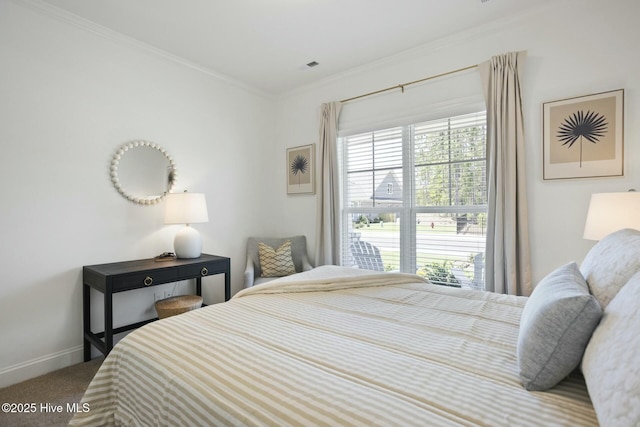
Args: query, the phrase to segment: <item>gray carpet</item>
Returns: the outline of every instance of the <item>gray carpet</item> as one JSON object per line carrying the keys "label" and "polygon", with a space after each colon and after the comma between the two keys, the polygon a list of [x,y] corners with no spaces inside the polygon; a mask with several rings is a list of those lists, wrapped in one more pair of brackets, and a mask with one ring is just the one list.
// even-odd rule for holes
{"label": "gray carpet", "polygon": [[[104,359],[98,358],[88,362],[82,363],[65,368],[4,388],[0,389],[0,404],[12,403],[19,404],[35,404],[35,413],[6,413],[4,405],[0,415],[0,426],[5,427],[51,427],[66,426],[74,414],[74,403],[79,403],[89,383],[97,371]],[[61,412],[53,411],[59,406],[63,407]],[[14,404],[14,409],[18,409]]]}

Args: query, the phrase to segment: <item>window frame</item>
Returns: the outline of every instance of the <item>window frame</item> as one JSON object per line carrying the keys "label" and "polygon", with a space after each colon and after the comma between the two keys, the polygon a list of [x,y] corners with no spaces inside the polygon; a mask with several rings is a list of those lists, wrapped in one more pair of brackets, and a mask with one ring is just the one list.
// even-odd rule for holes
{"label": "window frame", "polygon": [[[415,126],[434,121],[453,119],[475,114],[485,114],[484,134],[486,145],[486,109],[482,106],[467,106],[466,111],[440,113],[434,117],[429,117],[423,120],[416,120],[395,126],[386,126],[339,135],[339,166],[341,183],[341,240],[340,244],[343,252],[340,262],[344,265],[349,258],[350,227],[348,222],[356,214],[374,215],[389,214],[396,214],[402,223],[399,234],[399,263],[400,271],[414,273],[418,270],[417,260],[418,256],[417,223],[418,215],[422,213],[443,213],[447,214],[480,213],[488,214],[488,204],[468,205],[418,206],[416,201],[415,176],[417,169],[415,147]],[[389,130],[395,128],[402,128],[402,194],[403,202],[401,206],[378,207],[374,205],[370,207],[354,206],[348,206],[349,186],[348,173],[346,166],[348,151],[348,141],[350,137]],[[485,145],[484,157],[452,161],[441,163],[450,166],[457,163],[484,162],[486,171],[487,154]],[[372,164],[372,171],[376,170]],[[485,201],[487,196],[485,187]],[[485,172],[485,181],[487,176]]]}

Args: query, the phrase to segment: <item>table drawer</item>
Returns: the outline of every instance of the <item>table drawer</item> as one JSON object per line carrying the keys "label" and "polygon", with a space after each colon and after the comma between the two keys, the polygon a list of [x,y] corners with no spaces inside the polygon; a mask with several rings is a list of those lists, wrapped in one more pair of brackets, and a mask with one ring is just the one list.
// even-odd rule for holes
{"label": "table drawer", "polygon": [[183,266],[178,270],[180,271],[179,276],[181,278],[190,278],[199,276],[204,277],[209,275],[222,273],[226,271],[226,263],[221,261],[213,261],[210,262],[192,265]]}
{"label": "table drawer", "polygon": [[143,273],[139,273],[114,277],[112,285],[112,292],[118,292],[152,286],[165,283],[174,282],[178,280],[178,270],[174,268],[174,269],[159,270]]}

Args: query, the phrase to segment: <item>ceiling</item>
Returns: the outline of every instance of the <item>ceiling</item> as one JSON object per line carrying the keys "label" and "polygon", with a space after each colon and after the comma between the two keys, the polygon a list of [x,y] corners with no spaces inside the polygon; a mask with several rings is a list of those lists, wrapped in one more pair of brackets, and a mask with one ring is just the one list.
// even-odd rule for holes
{"label": "ceiling", "polygon": [[[502,19],[540,5],[542,1],[520,0],[213,0],[41,0],[46,3],[157,48],[221,75],[243,83],[268,94],[278,95],[336,74],[427,43],[436,39],[494,20]],[[310,68],[303,65],[316,60],[320,65]]]}

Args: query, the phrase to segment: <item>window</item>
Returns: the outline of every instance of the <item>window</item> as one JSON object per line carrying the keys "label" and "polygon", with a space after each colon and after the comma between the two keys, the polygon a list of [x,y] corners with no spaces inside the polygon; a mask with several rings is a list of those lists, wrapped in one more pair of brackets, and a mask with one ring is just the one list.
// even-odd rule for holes
{"label": "window", "polygon": [[343,180],[343,208],[342,265],[381,270],[411,272],[426,276],[434,283],[459,287],[484,288],[484,256],[486,234],[487,193],[486,178],[486,115],[484,111],[475,113],[358,134],[340,139],[341,165]]}

